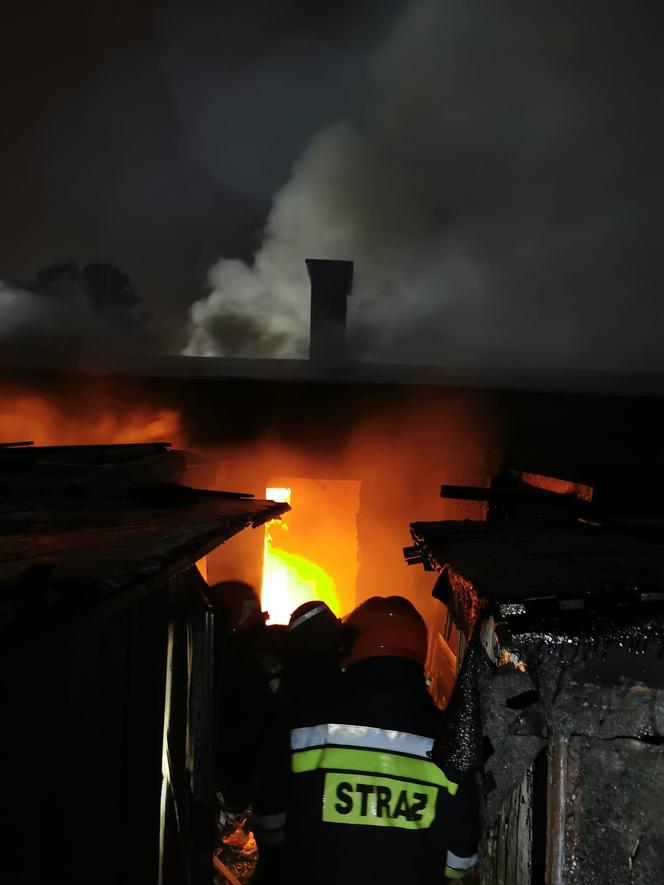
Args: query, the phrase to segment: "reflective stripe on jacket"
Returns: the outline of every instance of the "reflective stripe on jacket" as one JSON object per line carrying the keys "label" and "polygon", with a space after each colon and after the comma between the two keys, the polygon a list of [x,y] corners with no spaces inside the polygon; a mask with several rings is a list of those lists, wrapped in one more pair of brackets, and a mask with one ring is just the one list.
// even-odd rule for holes
{"label": "reflective stripe on jacket", "polygon": [[387,882],[407,882],[411,885],[442,885],[445,876],[462,877],[475,863],[478,831],[475,784],[455,784],[428,757],[442,716],[426,691],[421,668],[402,658],[376,658],[352,666],[342,680],[338,696],[318,706],[319,720],[300,721],[290,732],[290,778],[287,831],[288,871],[294,882],[312,885],[383,885]]}
{"label": "reflective stripe on jacket", "polygon": [[429,738],[408,733],[365,726],[330,723],[296,730],[291,733],[292,769],[295,774],[319,770],[325,773],[322,803],[322,821],[344,824],[421,829],[429,828],[435,820],[438,792],[441,787],[454,796],[458,789],[428,757],[433,741]]}

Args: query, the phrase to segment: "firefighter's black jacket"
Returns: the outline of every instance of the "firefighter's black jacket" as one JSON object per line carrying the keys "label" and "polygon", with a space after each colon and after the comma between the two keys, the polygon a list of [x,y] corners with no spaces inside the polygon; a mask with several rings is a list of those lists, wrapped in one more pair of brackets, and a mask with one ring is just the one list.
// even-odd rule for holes
{"label": "firefighter's black jacket", "polygon": [[380,656],[354,664],[340,678],[337,688],[326,697],[312,698],[308,709],[303,709],[290,729],[290,775],[281,784],[281,808],[274,795],[256,805],[259,841],[263,819],[273,840],[277,829],[285,824],[285,869],[289,882],[311,885],[378,885],[407,882],[411,885],[440,885],[446,875],[459,879],[475,862],[479,834],[475,784],[453,784],[428,756],[443,715],[436,708],[425,687],[422,667],[407,659]]}
{"label": "firefighter's black jacket", "polygon": [[273,626],[267,627],[262,622],[226,638],[222,662],[217,675],[215,789],[221,793],[228,808],[239,811],[246,810],[254,799],[259,761],[266,730],[280,711],[285,653],[285,628]]}

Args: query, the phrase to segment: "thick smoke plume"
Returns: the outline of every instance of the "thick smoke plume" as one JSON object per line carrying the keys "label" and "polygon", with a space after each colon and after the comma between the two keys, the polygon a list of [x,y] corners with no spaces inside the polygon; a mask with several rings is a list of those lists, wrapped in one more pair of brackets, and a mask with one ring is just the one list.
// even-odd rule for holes
{"label": "thick smoke plume", "polygon": [[369,63],[372,89],[365,113],[331,124],[312,140],[294,167],[291,178],[274,197],[261,247],[251,265],[225,257],[210,270],[211,293],[191,308],[192,330],[186,354],[305,357],[308,350],[309,289],[304,263],[306,257],[355,259],[355,290],[349,302],[351,347],[356,357],[398,362],[648,369],[661,366],[659,290],[663,265],[655,233],[661,198],[661,130],[655,108],[662,77],[656,38],[645,4],[563,2],[548,7],[509,0],[465,3],[454,0],[411,0]]}

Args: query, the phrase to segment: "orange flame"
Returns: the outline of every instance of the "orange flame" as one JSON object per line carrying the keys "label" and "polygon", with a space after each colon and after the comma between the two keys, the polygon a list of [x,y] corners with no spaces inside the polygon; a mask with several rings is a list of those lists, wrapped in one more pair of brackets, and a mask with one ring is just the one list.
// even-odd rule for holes
{"label": "orange flame", "polygon": [[179,416],[176,411],[146,407],[120,408],[101,408],[90,410],[88,405],[79,412],[73,409],[52,405],[40,397],[24,396],[0,404],[0,442],[31,440],[38,445],[60,445],[126,443],[165,441],[175,441],[179,436]]}
{"label": "orange flame", "polygon": [[[266,524],[265,533],[262,588],[261,595],[263,609],[270,614],[268,623],[287,624],[292,611],[304,602],[316,599],[323,601],[339,616],[340,604],[334,580],[318,565],[302,556],[284,550],[274,546],[273,531],[288,532],[287,514],[280,520],[273,520]],[[266,499],[289,503],[291,499],[291,488],[266,488]]]}

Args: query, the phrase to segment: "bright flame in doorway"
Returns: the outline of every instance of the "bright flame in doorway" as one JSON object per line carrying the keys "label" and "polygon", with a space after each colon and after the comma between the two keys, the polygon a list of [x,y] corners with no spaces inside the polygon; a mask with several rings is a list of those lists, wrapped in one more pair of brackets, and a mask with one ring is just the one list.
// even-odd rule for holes
{"label": "bright flame in doorway", "polygon": [[[269,623],[287,624],[292,611],[304,602],[315,599],[323,600],[338,616],[340,612],[340,605],[334,581],[320,566],[302,556],[282,549],[274,544],[274,533],[288,531],[287,521],[283,518],[279,520],[272,520],[265,526],[265,535],[262,588],[261,595],[263,609],[269,613]],[[291,488],[266,488],[266,496],[268,500],[291,503]]]}

